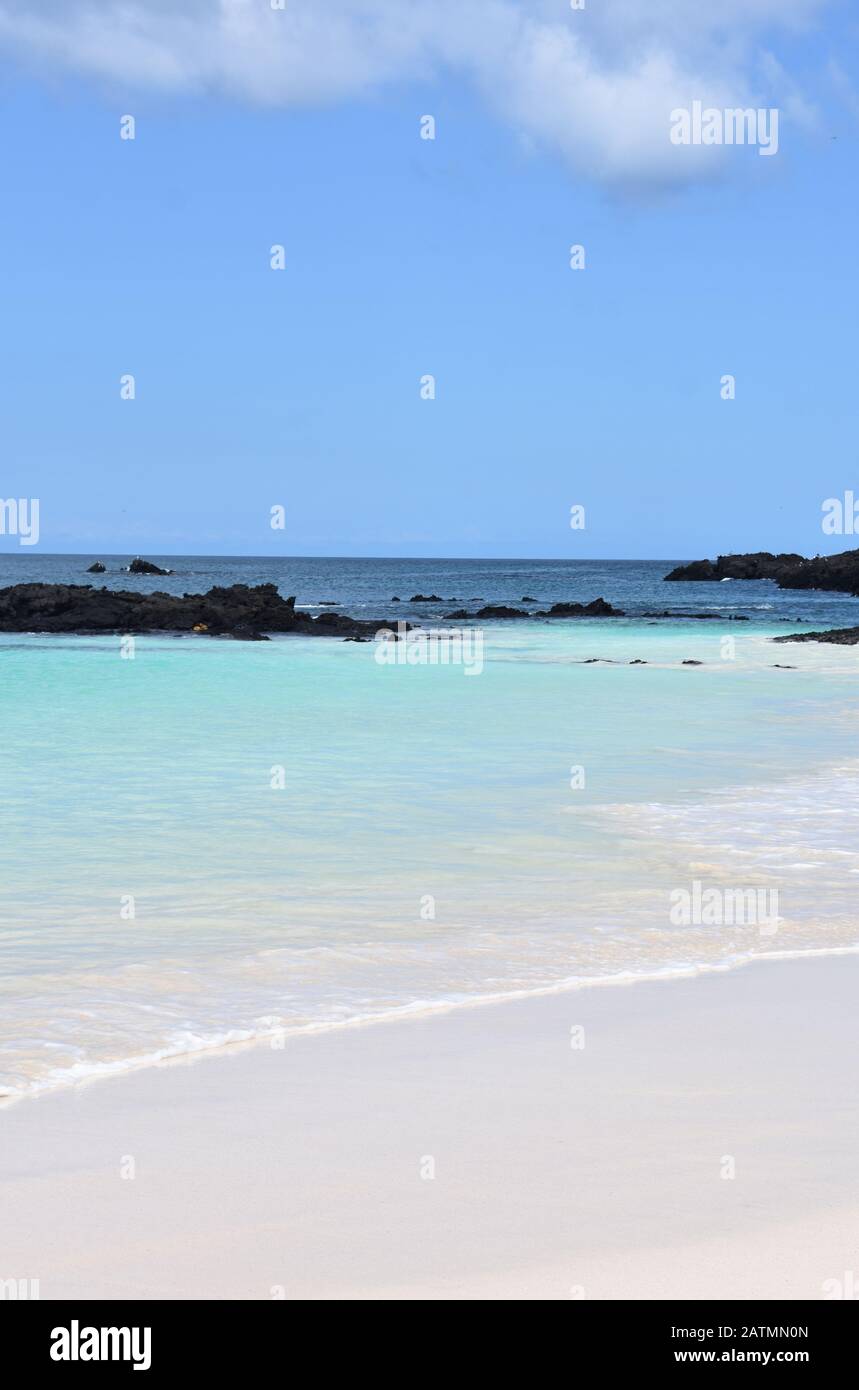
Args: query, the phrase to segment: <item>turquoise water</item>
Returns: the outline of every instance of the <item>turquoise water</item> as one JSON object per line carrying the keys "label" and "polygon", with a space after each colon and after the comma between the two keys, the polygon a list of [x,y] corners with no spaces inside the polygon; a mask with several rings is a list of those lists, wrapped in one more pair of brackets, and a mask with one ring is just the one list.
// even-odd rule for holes
{"label": "turquoise water", "polygon": [[[375,645],[302,638],[247,645],[196,638],[138,637],[133,661],[121,657],[119,638],[0,636],[3,914],[0,995],[0,1089],[10,1096],[232,1041],[571,984],[733,964],[752,955],[857,946],[859,777],[855,758],[857,649],[770,643],[784,624],[660,623],[641,621],[500,624],[484,628],[483,670],[469,676],[457,665],[379,665]],[[719,886],[778,887],[781,921],[770,935],[753,926],[674,925],[669,916],[670,893],[695,881]],[[570,787],[572,767],[584,768],[584,786]]]}

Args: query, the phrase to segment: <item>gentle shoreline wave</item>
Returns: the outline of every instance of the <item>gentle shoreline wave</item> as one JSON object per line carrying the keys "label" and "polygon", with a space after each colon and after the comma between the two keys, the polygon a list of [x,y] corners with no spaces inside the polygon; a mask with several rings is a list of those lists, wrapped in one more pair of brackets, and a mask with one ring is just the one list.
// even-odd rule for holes
{"label": "gentle shoreline wave", "polygon": [[625,971],[601,977],[576,976],[548,985],[479,996],[429,1001],[419,1000],[378,1013],[342,1020],[292,1026],[210,1040],[199,1040],[183,1049],[164,1049],[155,1053],[69,1069],[67,1074],[36,1083],[25,1089],[0,1094],[0,1111],[20,1101],[31,1100],[100,1081],[112,1080],[156,1066],[184,1064],[216,1058],[240,1049],[257,1048],[281,1039],[304,1037],[376,1025],[429,1018],[463,1009],[498,1005],[547,996],[571,993],[590,988],[606,988],[690,979],[714,973],[729,973],[758,963],[796,961],[814,958],[859,954],[858,940],[854,945],[813,948],[791,951],[769,951],[729,957],[720,962],[695,964],[679,963],[640,973]]}

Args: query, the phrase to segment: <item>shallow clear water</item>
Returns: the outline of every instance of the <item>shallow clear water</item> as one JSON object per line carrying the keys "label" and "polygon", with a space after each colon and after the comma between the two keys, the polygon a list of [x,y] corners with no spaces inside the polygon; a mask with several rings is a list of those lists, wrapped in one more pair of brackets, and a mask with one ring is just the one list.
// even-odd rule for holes
{"label": "shallow clear water", "polygon": [[[772,585],[665,585],[666,565],[588,565],[585,572],[562,562],[207,561],[168,559],[180,573],[169,581],[109,577],[112,582],[193,591],[219,583],[273,580],[304,603],[337,598],[345,612],[391,614],[390,595],[433,592],[465,602],[606,598],[630,611],[737,603],[749,623],[629,620],[486,624],[482,672],[468,676],[460,665],[379,665],[375,645],[296,637],[249,645],[198,638],[138,637],[133,661],[121,658],[118,638],[0,635],[3,913],[0,928],[0,1087],[9,1095],[236,1039],[584,981],[726,965],[759,953],[849,947],[859,944],[855,907],[859,855],[854,648],[771,644],[797,616],[819,623],[858,623],[859,601],[828,595],[783,595]],[[698,883],[719,888],[778,888],[780,919],[775,929],[672,921],[671,893]],[[27,557],[27,576],[16,558],[3,557],[0,579],[79,577],[81,557]],[[584,786],[570,787],[572,767],[584,769]]]}

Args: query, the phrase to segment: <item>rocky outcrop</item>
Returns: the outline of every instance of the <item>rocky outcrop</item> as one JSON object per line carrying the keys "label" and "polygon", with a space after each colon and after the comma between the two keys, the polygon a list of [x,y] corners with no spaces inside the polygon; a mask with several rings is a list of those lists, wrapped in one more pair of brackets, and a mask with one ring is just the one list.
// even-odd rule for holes
{"label": "rocky outcrop", "polygon": [[750,554],[719,556],[716,561],[702,560],[678,567],[665,576],[666,581],[720,581],[724,579],[744,579],[749,580],[776,579],[790,567],[804,562],[799,554],[786,553],[776,555],[769,552],[759,552]]}
{"label": "rocky outcrop", "polygon": [[807,632],[774,637],[773,641],[778,643],[799,642],[821,642],[840,645],[859,645],[859,627],[851,627],[820,631]]}
{"label": "rocky outcrop", "polygon": [[564,602],[556,603],[548,610],[539,611],[535,616],[555,618],[574,617],[624,617],[624,611],[616,609],[603,598],[599,597],[587,604]]}
{"label": "rocky outcrop", "polygon": [[859,548],[830,556],[804,560],[798,566],[790,568],[777,579],[780,587],[790,589],[830,590],[859,596]]}
{"label": "rocky outcrop", "polygon": [[87,569],[86,573],[106,573],[106,567],[101,561],[96,561]]}
{"label": "rocky outcrop", "polygon": [[331,611],[314,618],[295,610],[295,597],[283,598],[273,583],[251,587],[242,584],[212,588],[205,594],[168,595],[161,590],[148,594],[82,585],[62,585],[36,583],[16,585],[0,590],[0,631],[54,633],[117,633],[182,632],[241,640],[259,640],[264,633],[287,633],[334,636],[374,636],[381,622],[361,622]]}
{"label": "rocky outcrop", "polygon": [[[373,638],[381,627],[406,631],[415,625],[391,620],[361,621],[327,609],[314,617],[295,609],[295,597],[282,598],[273,582],[252,587],[240,583],[229,587],[216,586],[203,594],[172,595],[162,591],[143,593],[84,585],[30,583],[0,589],[0,631],[62,633],[119,633],[182,632],[241,640],[260,640],[265,633],[289,633],[361,638]],[[444,615],[447,620],[466,621],[537,617],[551,619],[625,616],[601,597],[586,604],[563,602],[536,613],[503,605],[488,605],[472,613],[462,608]]]}
{"label": "rocky outcrop", "polygon": [[462,608],[444,615],[446,620],[510,619],[515,618],[621,617],[625,614],[600,597],[587,604],[568,602],[555,603],[549,610],[538,610],[532,613],[527,610],[503,605],[487,605],[472,614]]}
{"label": "rocky outcrop", "polygon": [[174,572],[168,569],[163,569],[151,562],[144,560],[139,557],[135,557],[131,562],[127,568],[127,572],[131,574],[143,574],[165,576],[172,574]]}
{"label": "rocky outcrop", "polygon": [[716,561],[703,560],[677,567],[665,576],[666,581],[690,582],[716,582],[726,579],[753,580],[770,579],[784,589],[808,589],[836,591],[859,595],[859,548],[830,556],[819,556],[808,560],[795,553],[774,554],[765,552],[742,555],[719,556]]}

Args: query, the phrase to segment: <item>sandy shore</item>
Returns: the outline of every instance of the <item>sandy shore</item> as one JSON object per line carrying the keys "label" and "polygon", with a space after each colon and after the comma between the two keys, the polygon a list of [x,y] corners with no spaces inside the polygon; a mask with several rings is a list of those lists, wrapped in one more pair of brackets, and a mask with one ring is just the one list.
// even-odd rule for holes
{"label": "sandy shore", "polygon": [[[0,1109],[0,1279],[40,1279],[41,1297],[349,1298],[821,1298],[824,1283],[859,1269],[859,1008],[859,956],[768,963],[695,979],[586,990],[288,1040],[282,1049],[249,1048],[188,1064],[162,1066]],[[584,1027],[584,1047],[570,1046],[573,1027]]]}

